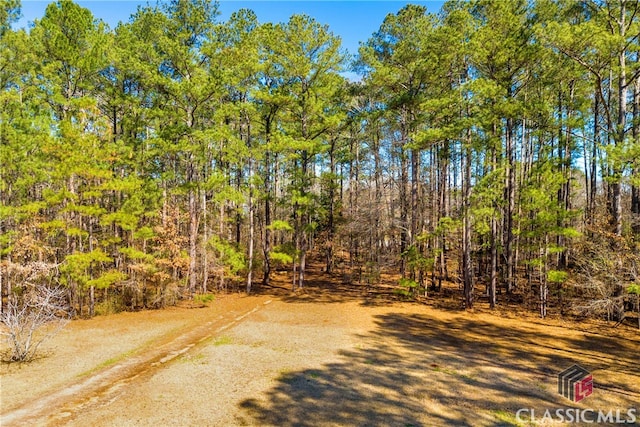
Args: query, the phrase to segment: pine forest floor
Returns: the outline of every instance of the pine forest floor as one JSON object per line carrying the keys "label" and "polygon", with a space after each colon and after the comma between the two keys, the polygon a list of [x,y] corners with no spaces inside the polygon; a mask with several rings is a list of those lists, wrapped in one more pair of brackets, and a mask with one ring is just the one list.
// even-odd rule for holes
{"label": "pine forest floor", "polygon": [[[533,408],[540,418],[546,409],[567,408],[614,410],[640,407],[640,333],[626,325],[615,329],[603,322],[576,322],[559,319],[540,320],[531,313],[519,313],[502,307],[493,312],[480,308],[468,313],[453,304],[398,302],[384,293],[342,283],[316,270],[310,273],[309,287],[296,294],[282,288],[259,289],[256,295],[223,294],[203,308],[177,307],[163,310],[116,314],[71,322],[60,334],[45,344],[44,356],[28,364],[3,364],[0,368],[0,426],[239,426],[243,425],[302,426],[486,426],[561,425],[543,420],[539,423],[520,423],[515,415],[519,408]],[[575,363],[594,374],[594,395],[574,404],[557,393],[557,374]],[[285,274],[279,274],[275,283],[285,286]]]}

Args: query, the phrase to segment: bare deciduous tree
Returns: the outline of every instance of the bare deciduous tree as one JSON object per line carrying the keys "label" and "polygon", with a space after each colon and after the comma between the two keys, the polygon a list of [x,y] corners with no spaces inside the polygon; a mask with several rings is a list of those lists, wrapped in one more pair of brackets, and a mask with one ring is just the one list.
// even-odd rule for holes
{"label": "bare deciduous tree", "polygon": [[[595,233],[591,241],[586,241],[579,245],[573,258],[576,266],[576,286],[582,295],[574,302],[574,308],[584,314],[593,314],[605,317],[607,321],[614,320],[619,323],[624,320],[625,312],[625,301],[630,300],[630,296],[626,290],[630,285],[638,282],[640,278],[640,257],[629,242],[606,233],[599,234]],[[606,238],[614,240],[614,246]]]}
{"label": "bare deciduous tree", "polygon": [[52,286],[47,283],[52,271],[57,267],[55,265],[41,262],[34,262],[26,265],[20,265],[12,263],[5,264],[7,273],[19,279],[20,286],[15,288],[11,294],[5,309],[0,315],[0,333],[5,339],[7,346],[3,351],[3,359],[14,362],[23,362],[32,360],[36,355],[39,347],[43,342],[57,333],[70,320],[65,288]]}

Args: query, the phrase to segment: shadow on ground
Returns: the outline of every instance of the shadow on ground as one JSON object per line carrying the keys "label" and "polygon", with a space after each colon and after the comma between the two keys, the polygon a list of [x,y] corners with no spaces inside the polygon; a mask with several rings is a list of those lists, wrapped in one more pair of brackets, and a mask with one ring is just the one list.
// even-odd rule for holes
{"label": "shadow on ground", "polygon": [[258,281],[252,289],[252,294],[275,296],[286,302],[299,303],[341,303],[351,301],[359,301],[361,305],[373,307],[390,306],[399,302],[411,302],[422,305],[426,304],[430,306],[444,310],[459,311],[463,310],[461,291],[457,293],[448,288],[436,293],[431,293],[431,297],[409,298],[400,294],[398,284],[387,277],[382,283],[370,285],[356,281],[346,280],[338,273],[327,273],[323,271],[323,266],[315,262],[310,264],[303,288],[292,289],[291,272],[277,272],[273,275],[270,286],[264,286]]}
{"label": "shadow on ground", "polygon": [[618,379],[614,388],[596,387],[597,395],[589,401],[589,407],[630,407],[640,400],[640,387],[637,382],[640,372],[637,361],[638,341],[622,342],[595,336],[557,337],[553,329],[545,333],[540,326],[522,323],[505,330],[507,320],[497,318],[495,323],[448,313],[427,314],[386,313],[376,316],[376,329],[357,338],[358,345],[341,352],[339,362],[327,364],[319,368],[286,373],[277,378],[275,386],[264,395],[244,400],[240,405],[244,413],[243,422],[253,425],[304,426],[337,425],[440,426],[507,426],[520,425],[513,414],[520,408],[538,408],[579,407],[556,394],[556,373],[577,362],[595,370],[594,377],[609,383],[611,379]]}

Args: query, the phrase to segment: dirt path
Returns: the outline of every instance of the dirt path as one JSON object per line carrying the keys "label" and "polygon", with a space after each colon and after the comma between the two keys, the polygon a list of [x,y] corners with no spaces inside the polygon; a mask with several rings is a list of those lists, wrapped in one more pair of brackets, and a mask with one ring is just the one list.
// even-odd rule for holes
{"label": "dirt path", "polygon": [[[246,297],[230,296],[216,302],[211,308],[189,309],[173,309],[166,312],[141,313],[137,316],[127,313],[105,318],[74,322],[56,342],[58,348],[49,350],[53,355],[36,361],[27,366],[3,365],[1,389],[2,414],[0,420],[0,426],[44,424],[52,424],[73,416],[77,412],[110,399],[120,390],[160,369],[167,363],[198,345],[202,345],[223,331],[234,326],[272,300],[266,297]],[[99,336],[105,339],[101,346],[91,347],[82,339],[86,332],[96,332],[96,328],[101,332]],[[24,401],[24,391],[29,392],[28,401],[12,410],[4,411],[22,398]],[[100,363],[83,372],[76,373],[77,369],[87,366],[86,360]],[[104,359],[103,350],[115,356]],[[147,338],[146,342],[139,344],[139,339]],[[55,384],[66,379],[65,384]],[[102,319],[106,325],[100,325]]]}
{"label": "dirt path", "polygon": [[[505,313],[470,313],[432,308],[424,305],[371,300],[355,295],[339,298],[333,293],[311,291],[301,295],[293,295],[221,298],[205,309],[177,309],[160,312],[123,314],[74,323],[56,341],[51,355],[22,368],[3,366],[1,425],[130,426],[223,426],[248,425],[299,426],[372,425],[407,426],[499,426],[530,425],[518,421],[514,415],[519,408],[532,408],[541,414],[547,408],[639,409],[640,393],[638,356],[640,337],[632,331],[603,329],[551,320],[521,319]],[[556,393],[556,374],[576,362],[592,371],[596,383],[594,395],[575,405]],[[556,425],[545,421],[538,425]]]}

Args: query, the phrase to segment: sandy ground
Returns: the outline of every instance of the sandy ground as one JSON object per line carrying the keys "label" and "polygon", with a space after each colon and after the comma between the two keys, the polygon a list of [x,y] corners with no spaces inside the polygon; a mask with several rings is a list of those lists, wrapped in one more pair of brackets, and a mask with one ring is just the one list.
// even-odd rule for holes
{"label": "sandy ground", "polygon": [[[46,346],[47,356],[25,365],[2,365],[0,426],[50,425],[81,426],[227,426],[244,425],[309,426],[373,425],[396,426],[483,426],[562,425],[537,418],[537,422],[521,422],[514,416],[519,408],[533,408],[540,418],[546,409],[566,408],[611,410],[636,408],[639,420],[625,425],[640,425],[640,334],[630,329],[612,329],[598,322],[587,325],[504,313],[472,312],[367,298],[357,293],[312,290],[298,296],[285,292],[247,297],[235,295],[220,297],[205,308],[175,308],[162,311],[122,314],[75,321]],[[592,372],[595,383],[594,394],[576,405],[557,394],[556,374],[576,362]]]}

